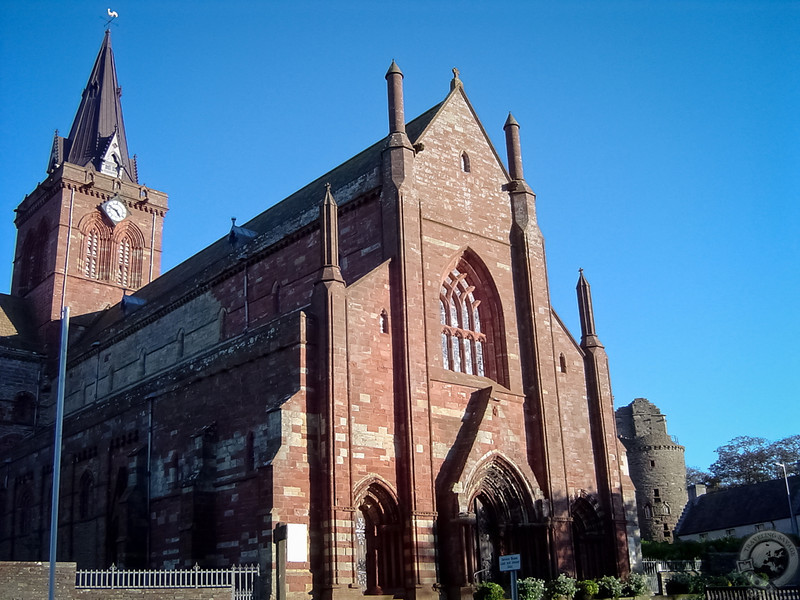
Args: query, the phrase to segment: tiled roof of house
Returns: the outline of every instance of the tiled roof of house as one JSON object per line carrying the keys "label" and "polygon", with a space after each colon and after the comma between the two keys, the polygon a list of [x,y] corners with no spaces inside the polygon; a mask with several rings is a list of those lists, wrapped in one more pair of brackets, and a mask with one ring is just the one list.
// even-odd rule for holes
{"label": "tiled roof of house", "polygon": [[[789,518],[789,512],[785,480],[783,478],[764,482],[725,489],[701,495],[688,503],[675,531],[677,536],[729,529],[744,525],[763,523]],[[800,476],[789,476],[789,482],[795,515],[800,514]]]}

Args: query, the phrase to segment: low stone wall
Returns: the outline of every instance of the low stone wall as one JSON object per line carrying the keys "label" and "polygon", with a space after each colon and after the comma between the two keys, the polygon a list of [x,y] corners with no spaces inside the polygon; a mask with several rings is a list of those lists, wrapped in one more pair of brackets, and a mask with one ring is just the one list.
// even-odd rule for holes
{"label": "low stone wall", "polygon": [[[231,600],[231,588],[186,588],[164,589],[75,589],[76,571],[76,563],[57,563],[55,581],[55,600]],[[0,562],[0,600],[43,600],[49,597],[49,563],[35,562]]]}

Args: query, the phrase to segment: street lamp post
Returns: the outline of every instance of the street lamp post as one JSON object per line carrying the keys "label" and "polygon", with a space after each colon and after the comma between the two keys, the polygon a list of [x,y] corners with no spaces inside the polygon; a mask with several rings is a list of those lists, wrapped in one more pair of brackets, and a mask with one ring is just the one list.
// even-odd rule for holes
{"label": "street lamp post", "polygon": [[783,471],[786,489],[788,504],[789,502],[789,513],[792,533],[796,536],[798,536],[798,527],[797,522],[795,518],[790,491],[787,474],[786,467],[784,463],[776,462],[775,464],[782,467]]}

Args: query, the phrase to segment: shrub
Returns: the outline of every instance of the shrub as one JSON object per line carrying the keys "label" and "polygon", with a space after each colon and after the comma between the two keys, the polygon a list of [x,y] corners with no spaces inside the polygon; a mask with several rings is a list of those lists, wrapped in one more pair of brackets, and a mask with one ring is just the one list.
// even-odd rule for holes
{"label": "shrub", "polygon": [[616,599],[623,595],[623,582],[617,577],[609,575],[605,575],[599,579],[598,583],[599,589],[599,597],[604,598],[611,598]]}
{"label": "shrub", "polygon": [[624,591],[624,595],[635,596],[650,595],[650,590],[649,581],[646,575],[639,573],[631,573],[625,582]]}
{"label": "shrub", "polygon": [[524,579],[518,580],[518,592],[519,600],[540,600],[543,598],[545,590],[545,584],[544,580],[529,577]]}
{"label": "shrub", "polygon": [[473,596],[475,600],[504,600],[504,593],[503,589],[499,584],[492,582],[482,582],[477,585]]}
{"label": "shrub", "polygon": [[737,571],[733,571],[725,576],[728,582],[727,586],[742,587],[748,587],[752,585],[750,579],[743,573]]}
{"label": "shrub", "polygon": [[592,580],[582,580],[577,582],[576,586],[577,588],[577,596],[582,600],[590,600],[596,596],[599,592],[599,587],[596,581]]}
{"label": "shrub", "polygon": [[704,594],[705,588],[705,582],[702,576],[690,573],[683,572],[674,574],[671,579],[667,582],[666,587],[667,594],[671,595],[680,594]]}
{"label": "shrub", "polygon": [[555,580],[551,580],[546,586],[547,592],[547,598],[551,600],[559,597],[568,598],[573,598],[577,590],[576,587],[576,580],[562,573]]}

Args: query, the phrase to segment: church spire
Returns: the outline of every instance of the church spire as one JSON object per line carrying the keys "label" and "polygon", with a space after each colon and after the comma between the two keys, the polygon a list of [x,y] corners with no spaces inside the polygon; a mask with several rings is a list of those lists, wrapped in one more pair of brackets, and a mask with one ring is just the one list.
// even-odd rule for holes
{"label": "church spire", "polygon": [[[106,30],[102,44],[82,96],[81,101],[68,137],[64,142],[64,161],[83,167],[92,164],[98,171],[132,183],[137,183],[135,164],[129,157],[120,99],[121,89],[118,83],[114,58],[110,37],[110,31]],[[51,158],[50,170],[54,170],[61,163]]]}
{"label": "church spire", "polygon": [[596,334],[594,319],[590,286],[583,273],[583,269],[579,269],[580,274],[578,283],[576,287],[577,293],[582,336],[581,343],[582,346],[602,346]]}

